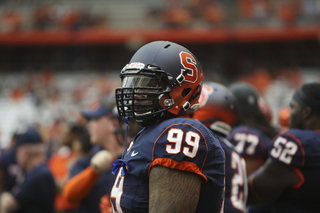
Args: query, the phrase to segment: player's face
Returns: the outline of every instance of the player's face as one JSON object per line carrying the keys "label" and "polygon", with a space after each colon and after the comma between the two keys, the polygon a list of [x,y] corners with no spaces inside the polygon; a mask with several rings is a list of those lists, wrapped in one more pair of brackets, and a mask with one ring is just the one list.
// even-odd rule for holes
{"label": "player's face", "polygon": [[302,111],[303,107],[298,104],[293,98],[290,103],[290,108],[291,108],[289,116],[289,127],[290,129],[295,128],[303,129]]}
{"label": "player's face", "polygon": [[28,146],[26,145],[22,145],[18,147],[16,151],[16,158],[17,162],[20,166],[20,167],[24,169],[26,167],[30,153],[29,152]]}
{"label": "player's face", "polygon": [[130,98],[134,98],[135,112],[137,114],[142,114],[146,113],[146,110],[151,108],[150,107],[153,105],[153,101],[156,97],[159,90],[159,84],[156,78],[141,75],[137,76],[129,76],[124,78],[123,80],[122,87],[127,87],[129,92],[132,88],[136,88],[138,89],[134,89],[135,96]]}
{"label": "player's face", "polygon": [[61,143],[64,145],[71,146],[72,140],[71,142],[70,133],[70,127],[67,122],[61,122],[59,125],[59,133],[61,137]]}
{"label": "player's face", "polygon": [[104,116],[102,117],[94,119],[91,119],[88,124],[88,130],[90,134],[90,139],[92,144],[102,145],[107,141],[111,140],[110,135],[113,135],[115,128],[114,124],[112,120],[106,116]]}

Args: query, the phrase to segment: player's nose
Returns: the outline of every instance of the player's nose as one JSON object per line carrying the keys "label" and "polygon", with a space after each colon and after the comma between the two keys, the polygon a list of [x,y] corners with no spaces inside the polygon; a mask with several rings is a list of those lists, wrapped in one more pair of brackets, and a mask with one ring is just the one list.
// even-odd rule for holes
{"label": "player's nose", "polygon": [[147,90],[143,89],[137,89],[135,95],[134,93],[134,98],[141,99],[147,98]]}

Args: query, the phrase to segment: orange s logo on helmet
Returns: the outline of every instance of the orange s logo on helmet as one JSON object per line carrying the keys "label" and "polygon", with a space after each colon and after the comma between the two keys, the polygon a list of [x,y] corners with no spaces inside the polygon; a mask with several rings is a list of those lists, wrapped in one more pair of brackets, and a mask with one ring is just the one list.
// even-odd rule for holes
{"label": "orange s logo on helmet", "polygon": [[203,85],[202,87],[202,91],[200,95],[199,102],[200,107],[203,107],[207,102],[209,95],[212,94],[213,90],[213,88],[207,85]]}
{"label": "orange s logo on helmet", "polygon": [[[197,64],[196,61],[192,55],[186,52],[180,52],[180,55],[179,53],[181,63],[184,68],[192,71],[192,73],[188,73],[185,77],[185,81],[193,83],[196,82],[196,81],[198,77],[198,70],[196,64]],[[186,70],[182,70],[182,72],[184,71]]]}

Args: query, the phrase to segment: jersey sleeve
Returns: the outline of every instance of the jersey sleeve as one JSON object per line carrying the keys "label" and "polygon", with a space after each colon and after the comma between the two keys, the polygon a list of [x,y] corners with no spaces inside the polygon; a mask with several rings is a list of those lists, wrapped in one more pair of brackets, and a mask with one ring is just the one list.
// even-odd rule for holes
{"label": "jersey sleeve", "polygon": [[170,168],[185,171],[191,172],[201,175],[206,181],[206,176],[201,172],[208,154],[208,147],[207,140],[211,138],[208,135],[207,139],[200,130],[190,124],[185,123],[181,123],[172,125],[164,129],[157,139],[154,144],[152,155],[152,163],[149,169],[150,172],[151,167],[155,165],[159,165]]}
{"label": "jersey sleeve", "polygon": [[286,165],[294,167],[303,167],[305,164],[305,150],[300,140],[294,135],[288,132],[282,134],[277,136],[274,140],[271,147],[269,155],[274,162],[277,162]]}
{"label": "jersey sleeve", "polygon": [[84,170],[76,175],[68,181],[66,183],[63,188],[62,194],[64,198],[65,198],[70,202],[74,203],[77,202],[81,202],[91,191],[100,175],[95,173],[92,168],[93,167],[89,167]]}

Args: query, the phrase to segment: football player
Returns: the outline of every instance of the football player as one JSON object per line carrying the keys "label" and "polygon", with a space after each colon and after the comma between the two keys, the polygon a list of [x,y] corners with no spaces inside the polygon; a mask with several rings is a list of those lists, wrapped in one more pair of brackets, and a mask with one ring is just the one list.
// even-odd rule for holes
{"label": "football player", "polygon": [[[255,88],[248,84],[243,82],[237,82],[230,85],[229,89],[237,99],[239,104],[239,117],[236,126],[232,130],[227,139],[234,145],[236,150],[243,156],[246,162],[247,175],[251,174],[265,163],[270,145],[271,140],[277,133],[274,127],[272,127],[266,113],[263,112],[261,105],[259,107],[259,100],[261,100]],[[269,213],[271,210],[271,203],[267,203],[252,207],[247,205],[247,211],[250,213]]]}
{"label": "football player", "polygon": [[0,197],[0,213],[23,212],[43,212],[54,213],[54,203],[56,192],[56,186],[52,175],[46,163],[45,145],[37,129],[30,125],[24,125],[19,131],[19,135],[15,144],[15,153],[16,161],[25,174],[25,178],[17,191],[3,192]]}
{"label": "football player", "polygon": [[239,116],[235,129],[234,127],[227,139],[234,145],[236,149],[246,160],[247,174],[248,176],[250,174],[264,164],[264,163],[267,158],[268,148],[270,144],[271,139],[277,134],[276,130],[271,125],[265,113],[264,114],[259,106],[259,96],[255,88],[248,84],[243,82],[237,82],[230,85],[229,89],[234,95],[237,99],[239,104]]}
{"label": "football player", "polygon": [[95,110],[83,111],[81,113],[88,122],[88,129],[90,136],[90,142],[92,143],[93,147],[90,154],[78,159],[70,170],[69,179],[64,185],[62,193],[63,197],[70,202],[75,203],[80,203],[79,212],[101,213],[99,204],[101,200],[106,194],[109,195],[115,178],[111,170],[113,161],[122,153],[123,145],[119,144],[114,133],[115,129],[118,127],[117,118],[115,118],[108,104],[108,99],[103,98],[99,107]]}
{"label": "football player", "polygon": [[238,102],[232,93],[224,86],[218,83],[213,82],[209,82],[203,84],[200,100],[199,99],[200,108],[190,115],[194,119],[198,120],[211,129],[213,133],[221,137],[221,145],[225,152],[225,195],[224,212],[229,213],[238,213],[246,211],[247,187],[247,178],[246,174],[245,161],[234,148],[234,146],[225,138],[230,132],[232,127],[236,123],[238,115]]}
{"label": "football player", "polygon": [[218,138],[213,136],[209,129],[198,121],[187,118],[187,110],[194,110],[199,106],[198,101],[200,95],[203,78],[203,72],[199,62],[193,54],[184,47],[175,43],[166,41],[155,41],[145,45],[138,50],[121,72],[122,86],[116,89],[116,99],[119,115],[127,119],[134,118],[137,123],[144,128],[139,132],[124,153],[121,160],[114,162],[113,172],[117,175],[111,194],[111,201],[114,212],[194,212],[218,212],[222,209],[224,181],[224,153]]}
{"label": "football player", "polygon": [[250,189],[249,198],[248,202],[252,203],[258,200],[263,201],[270,200],[274,201],[274,212],[318,212],[320,208],[319,195],[320,186],[318,183],[320,176],[320,83],[309,83],[303,85],[296,90],[290,103],[289,130],[277,136],[273,141],[273,145],[269,154],[269,158],[265,165],[258,170],[250,179],[249,185]]}

